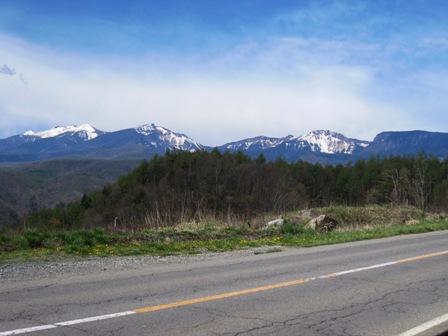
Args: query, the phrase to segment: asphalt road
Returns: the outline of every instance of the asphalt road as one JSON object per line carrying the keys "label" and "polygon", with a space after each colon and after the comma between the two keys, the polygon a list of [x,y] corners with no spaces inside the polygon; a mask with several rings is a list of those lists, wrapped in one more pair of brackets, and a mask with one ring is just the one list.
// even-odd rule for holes
{"label": "asphalt road", "polygon": [[20,332],[31,335],[399,335],[426,322],[448,313],[448,232],[432,233],[305,249],[289,249],[282,252],[231,258],[207,260],[183,264],[155,265],[128,272],[106,272],[67,278],[60,277],[23,283],[19,282],[3,284],[0,290],[0,335],[11,335]]}

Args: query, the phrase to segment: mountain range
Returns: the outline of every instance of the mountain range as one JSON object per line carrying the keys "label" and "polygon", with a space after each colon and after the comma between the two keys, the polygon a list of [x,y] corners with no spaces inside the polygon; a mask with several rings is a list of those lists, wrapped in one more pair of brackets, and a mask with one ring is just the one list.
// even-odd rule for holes
{"label": "mountain range", "polygon": [[[157,154],[162,155],[168,150],[184,150],[188,151],[207,150],[212,150],[212,147],[201,144],[184,134],[174,132],[166,128],[152,124],[110,132],[101,131],[88,124],[78,126],[58,126],[46,131],[38,132],[29,131],[0,140],[0,162],[27,162],[60,158],[111,159],[147,159]],[[295,136],[291,135],[281,138],[277,138],[261,136],[229,143],[216,147],[221,151],[241,151],[252,157],[257,157],[262,153],[268,161],[282,158],[289,162],[301,160],[314,163],[331,164],[345,163],[375,156],[404,155],[412,155],[424,152],[443,159],[448,157],[448,133],[420,131],[385,132],[379,134],[371,141],[367,141],[349,138],[339,133],[326,130],[316,130],[302,136]]]}

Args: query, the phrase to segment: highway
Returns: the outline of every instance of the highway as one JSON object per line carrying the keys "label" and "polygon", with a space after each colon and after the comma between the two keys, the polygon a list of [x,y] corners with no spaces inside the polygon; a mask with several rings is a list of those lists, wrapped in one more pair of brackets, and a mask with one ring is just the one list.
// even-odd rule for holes
{"label": "highway", "polygon": [[[413,336],[419,326],[438,318],[439,331],[448,312],[448,231],[430,233],[303,249],[286,249],[281,252],[162,265],[147,265],[138,270],[123,272],[103,272],[79,276],[0,284],[0,336],[20,334],[31,335],[334,335],[400,335]],[[430,336],[431,329],[423,334]]]}

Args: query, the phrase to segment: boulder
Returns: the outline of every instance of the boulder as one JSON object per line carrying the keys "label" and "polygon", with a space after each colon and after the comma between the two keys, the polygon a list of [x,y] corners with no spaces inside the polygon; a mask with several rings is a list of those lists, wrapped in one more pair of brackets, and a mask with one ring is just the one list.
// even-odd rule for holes
{"label": "boulder", "polygon": [[306,209],[308,210],[304,210],[294,213],[290,214],[288,217],[288,224],[297,225],[301,225],[301,226],[309,221],[313,218],[319,215],[314,209]]}
{"label": "boulder", "polygon": [[318,215],[317,211],[314,209],[308,209],[303,211],[302,210],[301,217],[304,220],[310,220]]}
{"label": "boulder", "polygon": [[276,219],[268,222],[266,226],[267,227],[273,227],[273,226],[275,227],[280,226],[284,224],[284,221],[281,217],[280,219]]}
{"label": "boulder", "polygon": [[410,226],[419,224],[421,222],[415,219],[412,219],[407,221],[406,220],[405,225],[406,225]]}
{"label": "boulder", "polygon": [[322,233],[327,233],[333,231],[337,226],[337,222],[336,220],[325,215],[321,215],[309,221],[307,225],[305,225],[306,230],[308,228],[312,229],[317,232]]}

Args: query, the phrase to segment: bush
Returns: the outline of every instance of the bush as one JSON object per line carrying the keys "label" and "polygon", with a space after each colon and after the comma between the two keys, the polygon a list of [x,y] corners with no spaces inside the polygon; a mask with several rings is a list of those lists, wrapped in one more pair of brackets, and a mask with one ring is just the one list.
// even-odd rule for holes
{"label": "bush", "polygon": [[280,228],[281,233],[286,234],[291,234],[295,235],[304,233],[305,230],[303,226],[295,225],[287,223],[284,223]]}
{"label": "bush", "polygon": [[85,246],[90,247],[94,246],[98,244],[108,244],[110,239],[102,228],[97,228],[93,230],[79,230],[68,233],[65,238],[65,242],[69,244],[74,245],[81,247]]}
{"label": "bush", "polygon": [[31,230],[33,231],[27,231],[22,235],[25,240],[28,248],[38,248],[43,247],[44,241],[47,237],[47,234],[46,234],[42,232]]}

